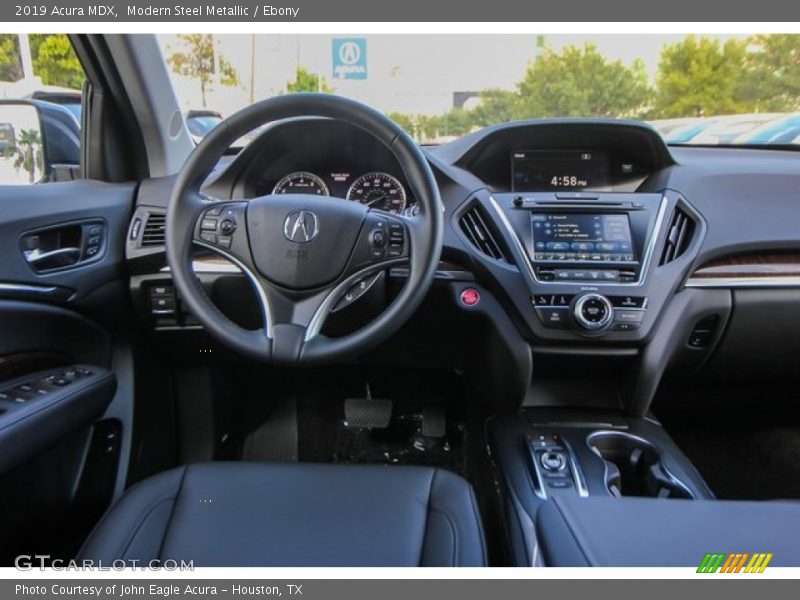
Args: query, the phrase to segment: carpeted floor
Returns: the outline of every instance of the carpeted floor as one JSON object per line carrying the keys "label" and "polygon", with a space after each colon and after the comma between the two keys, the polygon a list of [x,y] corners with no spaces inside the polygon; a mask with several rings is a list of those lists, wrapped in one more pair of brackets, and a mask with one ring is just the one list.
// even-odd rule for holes
{"label": "carpeted floor", "polygon": [[719,499],[800,499],[800,417],[794,400],[789,397],[771,397],[756,390],[715,388],[708,390],[694,390],[688,399],[684,389],[679,402],[675,391],[668,391],[660,396],[655,406],[655,412],[669,434],[692,461]]}

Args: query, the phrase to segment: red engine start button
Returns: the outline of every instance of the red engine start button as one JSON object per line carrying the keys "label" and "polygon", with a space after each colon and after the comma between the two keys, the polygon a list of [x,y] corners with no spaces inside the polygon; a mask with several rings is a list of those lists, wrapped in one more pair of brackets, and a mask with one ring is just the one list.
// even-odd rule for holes
{"label": "red engine start button", "polygon": [[475,289],[471,288],[467,288],[461,292],[460,299],[462,304],[466,306],[475,306],[480,300],[480,296],[479,292]]}

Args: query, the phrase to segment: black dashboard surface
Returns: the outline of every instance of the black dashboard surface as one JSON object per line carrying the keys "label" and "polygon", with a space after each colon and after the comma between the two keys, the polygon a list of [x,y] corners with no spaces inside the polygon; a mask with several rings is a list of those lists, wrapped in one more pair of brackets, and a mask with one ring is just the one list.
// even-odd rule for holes
{"label": "black dashboard surface", "polygon": [[[800,153],[788,151],[668,147],[649,125],[628,121],[566,119],[503,124],[472,133],[446,145],[424,149],[439,184],[446,218],[441,277],[448,281],[456,308],[486,315],[491,320],[511,318],[520,340],[530,351],[571,355],[639,356],[638,370],[657,383],[666,365],[665,356],[684,351],[693,353],[685,363],[695,370],[711,355],[730,316],[734,288],[764,288],[765,281],[743,281],[708,286],[691,279],[694,271],[711,259],[758,251],[797,251],[800,247]],[[362,172],[383,171],[405,184],[405,177],[390,152],[358,129],[329,120],[300,119],[273,124],[237,156],[226,160],[207,183],[205,191],[218,199],[238,199],[269,193],[281,177],[293,171],[311,171],[323,178],[337,196]],[[554,214],[629,214],[635,250],[629,274],[600,255],[594,270],[590,262],[571,269],[587,279],[560,282],[557,266],[550,265],[555,280],[547,281],[536,269],[542,266],[531,254],[530,215],[549,211]],[[513,191],[511,166],[514,152],[522,150],[544,154],[578,150],[606,155],[613,175],[601,188],[570,185],[535,191]],[[589,293],[610,297],[609,309],[639,324],[604,329],[602,335],[576,328],[570,312],[578,300]],[[140,187],[137,210],[163,211],[168,204],[171,179],[146,181]],[[687,347],[693,326],[709,315],[717,317],[721,330],[711,335],[707,348]],[[469,307],[458,304],[459,293],[475,285],[498,301]],[[569,327],[549,327],[542,321],[540,308],[567,315]],[[163,248],[149,247],[147,272],[156,273],[164,266]],[[800,286],[800,282],[788,279],[767,284],[777,290]],[[646,399],[648,382],[634,381],[635,393]],[[466,224],[480,222],[483,230],[471,238]],[[616,272],[610,281],[590,281],[596,270],[600,277]],[[141,264],[131,271],[142,273]]]}
{"label": "black dashboard surface", "polygon": [[[800,153],[785,151],[679,147],[667,148],[650,127],[627,121],[622,122],[568,119],[504,124],[479,131],[442,146],[425,149],[440,185],[446,211],[451,214],[477,192],[504,193],[510,191],[510,152],[515,148],[539,149],[592,148],[635,155],[642,176],[631,190],[629,182],[612,191],[633,194],[675,192],[707,221],[708,229],[697,258],[698,263],[717,256],[762,249],[796,249],[800,244]],[[220,199],[245,198],[269,192],[282,176],[297,170],[316,172],[325,179],[339,172],[347,174],[348,180],[330,186],[339,193],[362,172],[385,171],[405,184],[405,177],[391,153],[360,130],[331,120],[305,119],[274,124],[232,160],[228,157],[208,182],[205,190]],[[165,208],[168,204],[172,177],[143,181],[136,201],[139,206]],[[445,240],[445,254],[474,255],[462,237],[451,230]]]}

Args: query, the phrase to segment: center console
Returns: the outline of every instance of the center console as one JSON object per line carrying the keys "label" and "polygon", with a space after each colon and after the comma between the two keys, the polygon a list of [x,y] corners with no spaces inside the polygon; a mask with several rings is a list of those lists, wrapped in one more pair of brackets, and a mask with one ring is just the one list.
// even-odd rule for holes
{"label": "center console", "polygon": [[[679,207],[680,199],[669,194],[598,192],[584,190],[495,193],[487,196],[486,203],[493,209],[495,218],[525,281],[527,294],[509,294],[539,339],[557,341],[641,341],[647,336],[660,309],[679,281],[679,271],[667,268],[672,257],[687,251],[692,242],[698,218]],[[679,249],[671,257],[668,251],[671,244]],[[655,275],[659,269],[667,276]]]}
{"label": "center console", "polygon": [[537,557],[535,527],[538,511],[547,501],[558,498],[651,498],[666,501],[684,501],[712,499],[713,495],[695,468],[658,423],[650,419],[631,417],[606,411],[571,409],[529,408],[517,414],[494,416],[487,425],[488,440],[502,486],[506,526],[516,562],[520,566],[534,564]]}

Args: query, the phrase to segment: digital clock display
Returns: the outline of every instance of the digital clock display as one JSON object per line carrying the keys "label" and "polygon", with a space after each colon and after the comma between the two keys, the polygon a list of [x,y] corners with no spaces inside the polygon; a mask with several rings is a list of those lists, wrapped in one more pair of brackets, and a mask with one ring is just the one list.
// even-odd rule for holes
{"label": "digital clock display", "polygon": [[544,151],[536,150],[528,151],[524,150],[512,152],[512,191],[578,191],[587,189],[600,190],[609,187],[610,169],[607,153],[588,150],[550,150]]}

